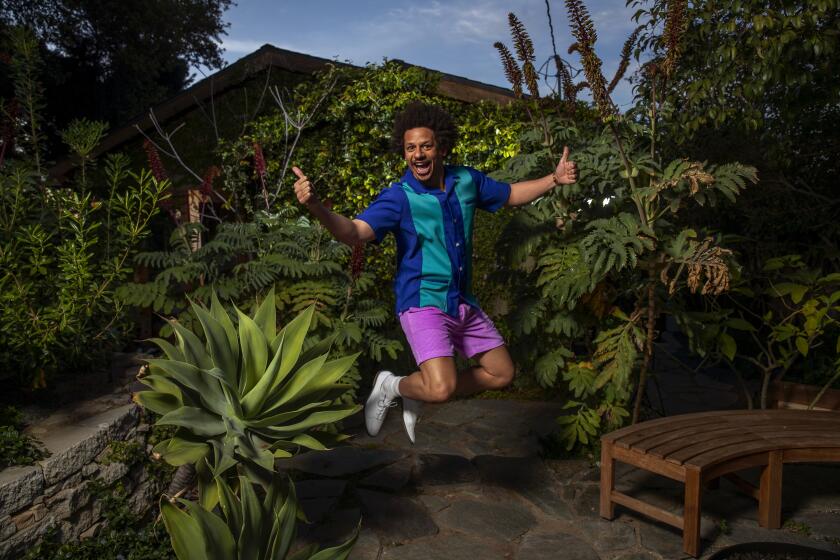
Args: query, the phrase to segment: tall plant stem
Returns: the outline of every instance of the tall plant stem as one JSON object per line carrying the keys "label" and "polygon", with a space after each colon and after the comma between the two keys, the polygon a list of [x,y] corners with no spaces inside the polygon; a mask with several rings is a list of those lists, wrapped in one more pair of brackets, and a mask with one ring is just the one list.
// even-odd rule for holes
{"label": "tall plant stem", "polygon": [[[624,166],[631,189],[631,192],[635,193],[636,187],[635,181],[631,174],[632,170],[629,160],[626,155],[622,141],[614,122],[610,122],[609,125]],[[637,209],[642,225],[646,226],[649,225],[646,212],[642,204],[633,195],[631,197]]]}
{"label": "tall plant stem", "polygon": [[651,277],[648,282],[646,295],[647,301],[647,324],[643,362],[639,374],[639,382],[636,394],[631,423],[634,424],[638,421],[640,412],[641,404],[645,391],[645,387],[647,379],[647,375],[652,359],[654,346],[656,311],[655,302],[655,281],[653,267],[650,271]]}
{"label": "tall plant stem", "polygon": [[808,408],[809,410],[814,408],[818,403],[824,394],[840,377],[840,369],[834,375],[821,389],[809,405]]}
{"label": "tall plant stem", "polygon": [[651,158],[655,160],[656,132],[657,109],[656,90],[655,86],[656,82],[655,76],[652,81],[651,98]]}

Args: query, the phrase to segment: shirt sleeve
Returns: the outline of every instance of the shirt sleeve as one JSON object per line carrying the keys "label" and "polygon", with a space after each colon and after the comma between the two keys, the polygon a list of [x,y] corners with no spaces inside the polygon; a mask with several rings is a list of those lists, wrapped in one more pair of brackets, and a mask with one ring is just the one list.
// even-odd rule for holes
{"label": "shirt sleeve", "polygon": [[507,183],[497,181],[478,171],[472,168],[467,168],[472,176],[477,188],[477,207],[483,210],[491,212],[495,212],[507,203],[511,192],[511,186]]}
{"label": "shirt sleeve", "polygon": [[399,188],[392,186],[382,190],[369,206],[358,215],[356,219],[364,221],[373,229],[376,238],[375,242],[380,243],[389,231],[395,231],[399,226],[402,213],[402,194]]}

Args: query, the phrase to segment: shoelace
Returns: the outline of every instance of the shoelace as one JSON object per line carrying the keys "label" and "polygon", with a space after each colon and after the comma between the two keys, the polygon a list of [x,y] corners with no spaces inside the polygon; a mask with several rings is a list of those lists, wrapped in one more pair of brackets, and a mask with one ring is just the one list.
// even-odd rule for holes
{"label": "shoelace", "polygon": [[377,408],[376,416],[377,420],[381,420],[384,416],[389,408],[396,407],[397,405],[396,401],[388,402],[387,398],[382,397],[378,403]]}

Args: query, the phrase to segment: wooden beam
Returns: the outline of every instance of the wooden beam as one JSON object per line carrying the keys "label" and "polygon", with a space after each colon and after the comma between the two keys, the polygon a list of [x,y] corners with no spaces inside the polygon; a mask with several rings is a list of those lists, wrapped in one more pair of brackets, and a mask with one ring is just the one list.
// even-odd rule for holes
{"label": "wooden beam", "polygon": [[617,491],[613,491],[610,497],[613,502],[622,505],[647,516],[682,530],[684,524],[683,517],[653,505]]}

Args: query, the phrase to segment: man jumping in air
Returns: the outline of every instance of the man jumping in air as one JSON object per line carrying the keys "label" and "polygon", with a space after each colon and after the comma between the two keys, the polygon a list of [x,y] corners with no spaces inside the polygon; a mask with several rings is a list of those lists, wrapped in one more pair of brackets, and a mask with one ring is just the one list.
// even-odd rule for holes
{"label": "man jumping in air", "polygon": [[[576,163],[568,161],[569,150],[566,146],[554,173],[537,179],[510,184],[498,182],[469,167],[444,166],[444,158],[451,153],[456,141],[457,131],[450,115],[437,106],[414,102],[394,119],[393,148],[404,158],[408,168],[400,181],[384,189],[364,211],[352,220],[335,213],[322,204],[308,179],[298,167],[292,167],[298,178],[295,184],[296,196],[336,239],[351,246],[370,241],[380,242],[391,231],[397,239],[397,270],[395,278],[396,310],[419,370],[402,378],[384,370],[378,373],[365,407],[366,428],[371,437],[378,434],[387,412],[397,397],[402,397],[405,429],[412,442],[421,402],[445,402],[455,395],[465,395],[489,389],[501,389],[512,382],[514,366],[504,341],[489,318],[479,307],[471,291],[472,230],[476,208],[493,212],[504,206],[517,206],[530,203],[557,185],[574,183],[577,179]],[[456,350],[469,358],[476,358],[479,365],[457,372],[454,359]]]}

